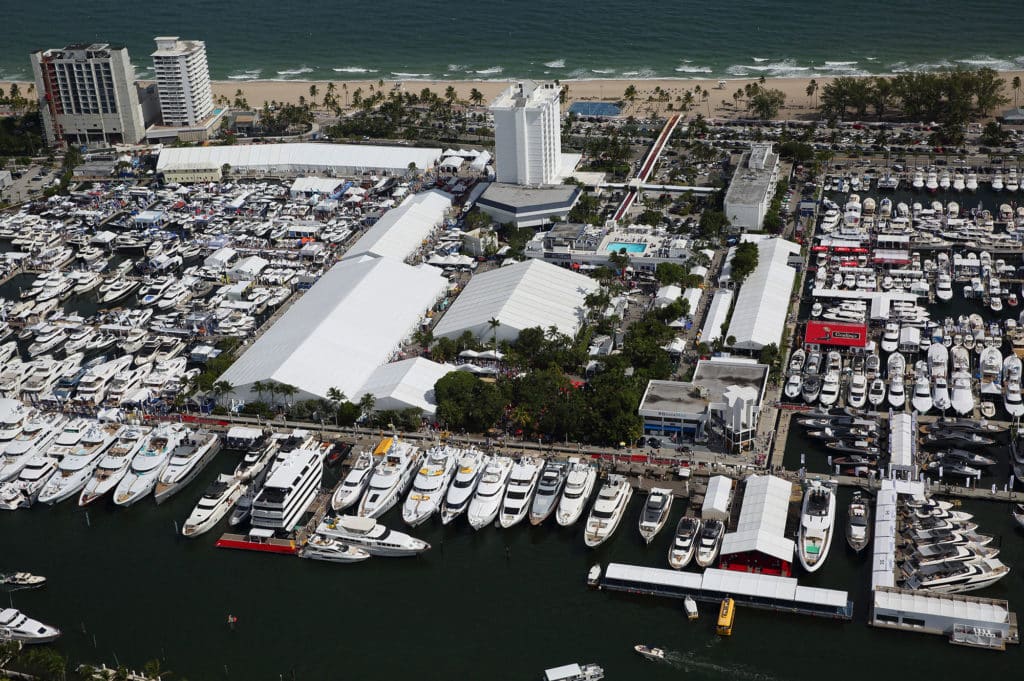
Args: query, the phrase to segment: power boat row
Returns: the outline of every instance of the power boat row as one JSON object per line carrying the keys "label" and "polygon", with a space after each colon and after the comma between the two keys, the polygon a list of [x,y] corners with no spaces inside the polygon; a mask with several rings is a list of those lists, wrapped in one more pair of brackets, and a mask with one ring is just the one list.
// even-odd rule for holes
{"label": "power boat row", "polygon": [[956,510],[952,503],[929,498],[907,500],[901,511],[900,518],[905,545],[898,560],[899,573],[898,584],[904,588],[926,590],[939,593],[958,593],[972,591],[988,587],[1009,573],[1009,567],[997,559],[1000,550],[991,546],[992,537],[976,533],[977,525],[972,519],[971,514]]}
{"label": "power boat row", "polygon": [[75,496],[82,507],[110,494],[117,505],[130,506],[156,490],[157,503],[164,501],[179,491],[206,467],[219,448],[219,436],[206,430],[195,431],[177,423],[159,425],[155,428],[80,418],[68,418],[59,414],[36,413],[26,417],[20,433],[9,441],[0,457],[0,508],[11,510],[30,506],[35,503],[54,504]]}

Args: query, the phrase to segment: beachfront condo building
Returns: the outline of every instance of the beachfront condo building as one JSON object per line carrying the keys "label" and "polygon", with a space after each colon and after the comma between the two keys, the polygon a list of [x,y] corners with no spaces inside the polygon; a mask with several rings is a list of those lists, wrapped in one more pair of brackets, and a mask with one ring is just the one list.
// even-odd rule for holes
{"label": "beachfront condo building", "polygon": [[157,49],[152,55],[158,90],[162,122],[164,126],[195,127],[211,116],[214,108],[205,45],[203,41],[183,40],[176,37],[155,37]]}
{"label": "beachfront condo building", "polygon": [[70,45],[62,49],[40,50],[30,54],[46,142],[52,146],[80,145],[93,146],[122,143],[134,144],[144,137],[145,131],[143,116],[135,83],[135,73],[126,47],[102,43]]}
{"label": "beachfront condo building", "polygon": [[496,178],[498,182],[532,186],[558,183],[560,179],[561,163],[560,107],[559,88],[553,83],[538,83],[531,81],[524,81],[513,84],[492,102],[490,109],[494,117]]}

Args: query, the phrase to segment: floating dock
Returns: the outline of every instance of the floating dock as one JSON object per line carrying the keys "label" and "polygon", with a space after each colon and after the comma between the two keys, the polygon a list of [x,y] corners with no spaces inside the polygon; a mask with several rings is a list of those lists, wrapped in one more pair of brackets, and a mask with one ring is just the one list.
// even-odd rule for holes
{"label": "floating dock", "polygon": [[852,620],[853,604],[846,591],[800,586],[795,578],[711,568],[700,573],[614,563],[610,563],[595,583],[598,589],[682,599],[688,595],[701,602],[719,604],[726,598],[732,598],[738,605],[779,612],[787,612],[843,620]]}
{"label": "floating dock", "polygon": [[288,555],[296,555],[297,547],[294,541],[274,538],[254,538],[249,535],[242,535],[226,533],[216,541],[215,546],[221,548],[237,549]]}

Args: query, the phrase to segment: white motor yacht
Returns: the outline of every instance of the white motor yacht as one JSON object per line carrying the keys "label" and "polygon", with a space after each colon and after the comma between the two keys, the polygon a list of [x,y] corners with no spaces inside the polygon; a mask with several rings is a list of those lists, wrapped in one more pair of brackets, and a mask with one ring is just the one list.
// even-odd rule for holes
{"label": "white motor yacht", "polygon": [[300,549],[298,555],[303,558],[342,563],[359,562],[370,558],[369,552],[364,549],[346,544],[327,536],[314,533]]}
{"label": "white motor yacht", "polygon": [[547,461],[542,472],[529,512],[529,520],[532,526],[542,524],[555,510],[562,494],[568,472],[568,463],[552,459]]}
{"label": "white motor yacht", "polygon": [[117,424],[100,424],[79,419],[75,419],[67,424],[48,449],[48,454],[61,457],[57,472],[51,477],[40,493],[38,501],[52,505],[78,493],[87,483],[100,459],[110,445],[121,433],[124,427]]}
{"label": "white motor yacht", "polygon": [[8,510],[24,507],[28,507],[35,503],[42,489],[57,470],[59,462],[56,458],[48,456],[42,453],[36,453],[22,469],[19,475],[15,480],[0,484],[0,508]]}
{"label": "white motor yacht", "polygon": [[896,351],[898,347],[900,328],[898,322],[886,322],[880,344],[881,350],[885,352],[892,352]]}
{"label": "white motor yacht", "polygon": [[30,618],[14,608],[2,608],[0,612],[0,633],[3,633],[5,639],[16,641],[27,644],[39,644],[51,642],[60,637],[61,633],[59,629]]}
{"label": "white motor yacht", "polygon": [[22,470],[35,455],[45,453],[68,419],[60,414],[47,414],[39,413],[31,418],[27,419],[20,433],[13,439],[7,442],[0,457],[0,482],[13,480],[18,477]]}
{"label": "white motor yacht", "polygon": [[566,479],[565,487],[556,512],[556,522],[561,526],[571,526],[580,518],[592,493],[596,483],[597,471],[595,467],[583,461],[577,457],[571,457],[569,461],[569,469]]}
{"label": "white motor yacht", "polygon": [[811,480],[806,486],[803,500],[797,550],[798,559],[806,571],[815,572],[824,564],[829,552],[834,532],[836,505],[834,483]]}
{"label": "white motor yacht", "polygon": [[906,400],[905,387],[905,378],[904,378],[906,363],[905,359],[901,353],[896,352],[890,355],[887,362],[887,370],[889,379],[888,388],[888,401],[891,406],[897,409],[903,408]]}
{"label": "white motor yacht", "polygon": [[514,463],[511,458],[503,456],[495,456],[485,466],[482,476],[467,510],[467,518],[470,525],[475,531],[494,521],[500,511],[503,498],[508,485]]}
{"label": "white motor yacht", "polygon": [[67,339],[67,333],[63,327],[54,326],[50,326],[37,334],[34,341],[28,348],[28,353],[30,357],[35,357],[53,351],[64,343]]}
{"label": "white motor yacht", "polygon": [[694,558],[698,566],[706,568],[711,567],[718,558],[725,533],[725,526],[722,521],[713,519],[705,519],[702,523],[702,528],[699,538]]}
{"label": "white motor yacht", "polygon": [[103,402],[109,385],[114,376],[131,365],[133,359],[129,354],[97,365],[88,371],[79,382],[76,390],[74,399],[75,403],[88,406],[98,406]]}
{"label": "white motor yacht", "polygon": [[232,442],[232,434],[241,431],[251,437],[234,440],[245,448],[245,453],[236,466],[233,475],[241,481],[246,482],[261,478],[278,451],[278,441],[273,438],[267,437],[258,429],[235,427],[228,431],[226,438],[228,442]]}
{"label": "white motor yacht", "polygon": [[863,373],[858,372],[852,375],[848,388],[848,402],[849,406],[859,409],[864,407],[867,399],[867,380]]}
{"label": "white motor yacht", "polygon": [[800,398],[803,383],[803,379],[800,373],[792,373],[789,376],[784,387],[784,393],[786,397],[792,400],[796,400]]}
{"label": "white motor yacht", "polygon": [[978,189],[978,180],[976,172],[970,172],[966,174],[965,186],[966,190],[973,192]]}
{"label": "white motor yacht", "polygon": [[139,501],[154,490],[160,475],[168,463],[172,452],[185,438],[187,430],[182,424],[172,423],[159,426],[151,432],[141,450],[134,458],[128,471],[116,487],[114,495],[114,503],[120,506],[129,506]]}
{"label": "white motor yacht", "polygon": [[185,487],[209,464],[220,449],[221,441],[217,434],[206,430],[195,432],[186,430],[184,438],[172,451],[167,465],[159,475],[154,491],[156,503],[162,503]]}
{"label": "white motor yacht", "polygon": [[334,490],[331,500],[331,508],[337,512],[343,511],[357,503],[369,484],[372,472],[384,456],[375,456],[372,452],[364,451],[357,456],[356,460],[347,474]]}
{"label": "white motor yacht", "polygon": [[92,475],[79,496],[78,505],[84,506],[100,498],[114,489],[127,472],[135,456],[146,443],[151,428],[143,426],[128,426],[102,457]]}
{"label": "white motor yacht", "polygon": [[939,593],[959,593],[972,591],[988,587],[1009,573],[1010,568],[996,558],[979,558],[971,560],[923,566],[909,574],[903,585],[912,589],[921,589]]}
{"label": "white motor yacht", "polygon": [[829,371],[825,376],[820,389],[819,402],[824,406],[828,407],[834,405],[838,398],[840,386],[839,377],[838,373],[834,371]]}
{"label": "white motor yacht", "polygon": [[885,401],[886,395],[886,384],[884,380],[877,377],[870,382],[867,397],[868,403],[874,407],[879,407]]}
{"label": "white motor yacht", "polygon": [[380,518],[398,502],[418,468],[424,453],[417,447],[405,442],[396,442],[381,462],[372,473],[367,491],[360,501],[358,515],[371,518]]}
{"label": "white motor yacht", "polygon": [[246,491],[248,483],[228,474],[220,474],[205,490],[183,526],[182,533],[184,537],[195,537],[213,528],[227,513]]}
{"label": "white motor yacht", "polygon": [[960,371],[952,374],[951,406],[959,415],[967,415],[973,413],[975,404],[972,392],[971,378],[970,374],[965,371]]}
{"label": "white motor yacht", "polygon": [[653,487],[650,491],[641,512],[639,523],[639,531],[646,544],[650,544],[666,523],[670,514],[674,496],[671,489]]}
{"label": "white motor yacht", "polygon": [[382,556],[397,557],[417,555],[431,548],[428,543],[397,531],[392,530],[380,524],[375,518],[344,515],[336,518],[329,517],[322,521],[316,530],[318,534],[338,539],[347,544],[364,550],[372,556]]}
{"label": "white motor yacht", "polygon": [[479,450],[472,448],[464,451],[459,459],[455,476],[445,496],[441,511],[441,521],[445,526],[467,511],[479,483],[491,458]]}
{"label": "white motor yacht", "polygon": [[694,517],[684,516],[678,522],[672,543],[669,548],[668,557],[669,566],[675,569],[682,569],[691,561],[695,553],[702,526],[701,520]]}
{"label": "white motor yacht", "polygon": [[417,527],[440,510],[448,485],[455,473],[457,461],[462,452],[446,445],[434,446],[426,452],[423,462],[413,481],[413,486],[402,507],[402,520],[412,527]]}
{"label": "white motor yacht", "polygon": [[620,523],[633,492],[632,488],[625,476],[617,475],[610,475],[599,491],[598,496],[587,520],[584,538],[587,546],[593,548],[605,542],[615,531]]}
{"label": "white motor yacht", "polygon": [[947,302],[953,298],[952,279],[948,273],[942,272],[937,277],[935,287],[936,298],[941,301]]}
{"label": "white motor yacht", "polygon": [[509,528],[521,522],[527,515],[534,494],[536,490],[544,463],[542,459],[531,457],[523,457],[513,466],[503,500],[498,518],[498,525],[503,528]]}

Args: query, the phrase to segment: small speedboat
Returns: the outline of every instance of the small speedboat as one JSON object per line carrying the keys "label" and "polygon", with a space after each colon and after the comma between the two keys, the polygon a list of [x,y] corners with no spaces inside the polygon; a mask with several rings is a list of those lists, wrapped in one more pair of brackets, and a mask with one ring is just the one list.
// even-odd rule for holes
{"label": "small speedboat", "polygon": [[665,651],[659,648],[646,646],[646,645],[639,644],[634,646],[634,650],[639,654],[644,657],[651,660],[665,660]]}
{"label": "small speedboat", "polygon": [[29,589],[42,587],[47,582],[44,576],[35,575],[28,572],[13,572],[15,573],[0,574],[0,585],[22,589]]}
{"label": "small speedboat", "polygon": [[849,546],[856,552],[860,552],[869,544],[871,533],[871,515],[870,506],[860,492],[856,492],[848,508],[846,538]]}

